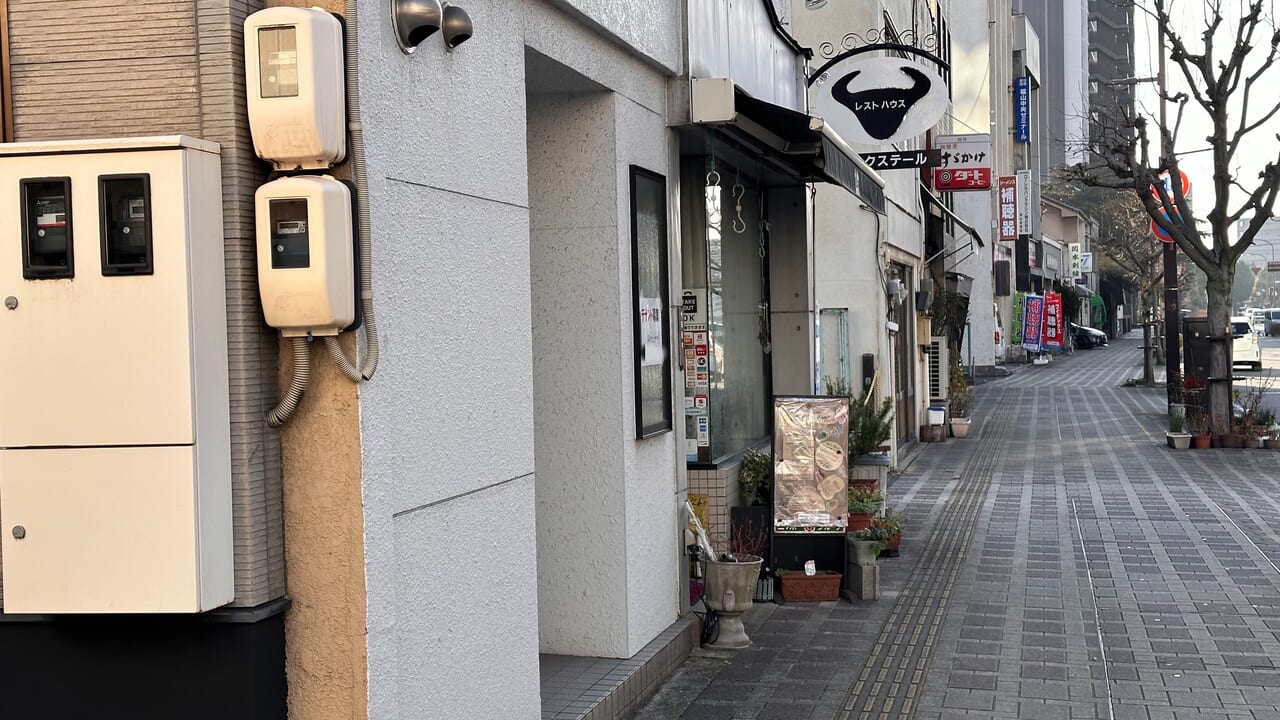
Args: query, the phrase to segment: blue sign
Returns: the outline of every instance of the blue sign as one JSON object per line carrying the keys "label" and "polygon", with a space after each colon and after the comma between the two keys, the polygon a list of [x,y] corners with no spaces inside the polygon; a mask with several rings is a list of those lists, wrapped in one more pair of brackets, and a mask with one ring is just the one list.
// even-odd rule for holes
{"label": "blue sign", "polygon": [[1015,104],[1015,140],[1020,143],[1028,143],[1030,138],[1030,86],[1028,76],[1014,78]]}

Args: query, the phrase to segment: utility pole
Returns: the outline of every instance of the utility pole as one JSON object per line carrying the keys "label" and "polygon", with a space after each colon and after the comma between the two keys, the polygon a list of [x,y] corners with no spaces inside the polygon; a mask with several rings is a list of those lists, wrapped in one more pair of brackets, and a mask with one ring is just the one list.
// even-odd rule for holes
{"label": "utility pole", "polygon": [[[1167,394],[1170,413],[1181,401],[1181,357],[1179,343],[1180,316],[1176,242],[1163,242],[1163,266],[1165,333],[1165,359]],[[1163,21],[1157,18],[1158,30],[1158,64],[1159,112],[1161,139],[1161,164],[1168,168],[1171,183],[1181,183],[1181,178],[1172,176],[1171,163],[1166,162],[1173,156],[1174,148],[1165,146],[1165,135],[1167,126],[1166,105],[1166,85],[1165,30]]]}

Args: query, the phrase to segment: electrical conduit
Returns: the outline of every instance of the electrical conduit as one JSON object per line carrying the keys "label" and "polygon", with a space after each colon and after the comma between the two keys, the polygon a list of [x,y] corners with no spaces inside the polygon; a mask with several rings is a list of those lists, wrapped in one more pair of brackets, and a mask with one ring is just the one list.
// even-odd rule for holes
{"label": "electrical conduit", "polygon": [[359,104],[359,71],[357,0],[345,0],[345,37],[344,48],[346,80],[346,107],[350,144],[349,153],[353,176],[357,189],[356,198],[358,214],[359,252],[359,288],[366,353],[359,374],[364,379],[370,379],[376,371],[379,359],[379,343],[373,308],[370,217],[364,143]]}
{"label": "electrical conduit", "polygon": [[299,405],[309,382],[310,374],[309,337],[295,337],[291,339],[292,344],[293,364],[290,385],[280,403],[267,416],[268,425],[273,428],[282,426],[289,418]]}

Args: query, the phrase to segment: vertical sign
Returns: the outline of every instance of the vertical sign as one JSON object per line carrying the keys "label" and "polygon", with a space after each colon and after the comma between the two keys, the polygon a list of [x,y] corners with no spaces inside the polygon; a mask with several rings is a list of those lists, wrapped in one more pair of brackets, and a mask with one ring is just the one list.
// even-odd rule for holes
{"label": "vertical sign", "polygon": [[1000,176],[998,185],[999,239],[1003,241],[1013,241],[1017,239],[1017,214],[1018,208],[1016,184],[1016,178],[1012,176]]}
{"label": "vertical sign", "polygon": [[1082,243],[1069,243],[1070,263],[1070,276],[1077,281],[1081,278],[1082,274]]}
{"label": "vertical sign", "polygon": [[708,384],[707,375],[709,360],[709,349],[707,329],[707,290],[700,287],[683,291],[681,306],[681,348],[684,372],[684,412],[686,416],[685,452],[687,461],[696,463],[699,459],[699,448],[709,446]]}
{"label": "vertical sign", "polygon": [[1014,316],[1012,316],[1012,322],[1009,335],[1009,345],[1017,347],[1023,343],[1023,316],[1027,311],[1027,293],[1023,292],[1014,292]]}
{"label": "vertical sign", "polygon": [[1025,302],[1023,321],[1023,347],[1030,352],[1040,352],[1043,339],[1044,309],[1044,296],[1027,294]]}
{"label": "vertical sign", "polygon": [[1014,78],[1015,102],[1015,140],[1020,143],[1028,143],[1030,138],[1030,86],[1028,76]]}
{"label": "vertical sign", "polygon": [[1057,349],[1062,347],[1062,295],[1054,293],[1046,293],[1044,302],[1045,316],[1043,331],[1043,345],[1048,348]]}
{"label": "vertical sign", "polygon": [[1032,201],[1031,170],[1017,170],[1016,175],[1017,205],[1017,234],[1022,235],[1030,235],[1032,231],[1032,221],[1031,217]]}
{"label": "vertical sign", "polygon": [[774,403],[774,530],[778,533],[845,532],[848,520],[848,485],[849,397],[776,397]]}

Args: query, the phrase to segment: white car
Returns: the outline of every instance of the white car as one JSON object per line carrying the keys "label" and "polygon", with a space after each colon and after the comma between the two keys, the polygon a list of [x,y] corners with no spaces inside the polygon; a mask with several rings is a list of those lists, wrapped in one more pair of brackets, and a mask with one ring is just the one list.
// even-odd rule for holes
{"label": "white car", "polygon": [[1261,347],[1257,332],[1254,330],[1249,318],[1241,316],[1231,317],[1232,345],[1232,364],[1247,364],[1259,371],[1262,367]]}

